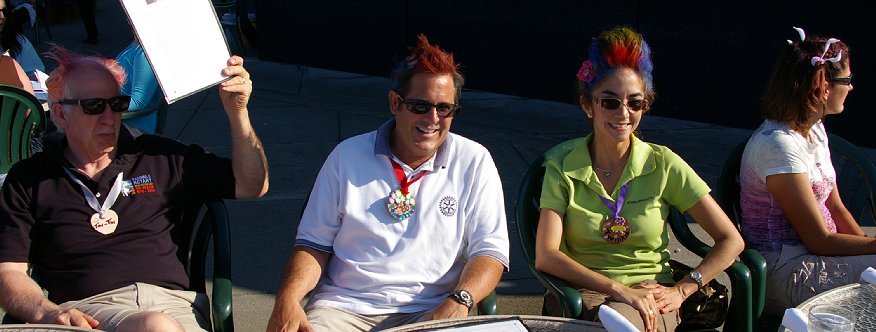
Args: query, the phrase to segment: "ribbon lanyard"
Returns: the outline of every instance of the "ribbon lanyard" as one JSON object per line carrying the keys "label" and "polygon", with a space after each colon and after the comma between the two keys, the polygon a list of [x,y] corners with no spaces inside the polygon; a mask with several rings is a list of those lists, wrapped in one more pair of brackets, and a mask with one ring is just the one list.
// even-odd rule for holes
{"label": "ribbon lanyard", "polygon": [[93,210],[99,214],[100,218],[104,218],[104,214],[116,201],[122,189],[122,182],[123,173],[119,172],[111,189],[107,195],[106,199],[102,205],[99,204],[97,198],[84,183],[77,178],[69,169],[65,168],[64,169],[71,179],[80,186],[88,204]]}
{"label": "ribbon lanyard", "polygon": [[620,212],[625,202],[625,198],[629,185],[629,181],[620,188],[619,196],[618,194],[617,203],[613,202],[607,198],[599,196],[603,202],[613,213],[613,218],[616,220],[620,218]]}
{"label": "ribbon lanyard", "polygon": [[409,187],[414,183],[419,180],[425,175],[426,171],[422,171],[414,176],[412,179],[408,179],[403,170],[401,166],[394,160],[390,158],[393,168],[395,175],[399,182],[401,188],[400,189],[403,194],[406,195],[409,193]]}

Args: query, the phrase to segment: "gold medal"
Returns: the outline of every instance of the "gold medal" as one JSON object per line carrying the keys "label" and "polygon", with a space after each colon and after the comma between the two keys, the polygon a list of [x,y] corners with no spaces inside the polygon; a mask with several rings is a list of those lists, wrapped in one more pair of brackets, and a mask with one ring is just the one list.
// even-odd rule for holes
{"label": "gold medal", "polygon": [[602,237],[607,241],[614,244],[619,244],[624,242],[629,237],[631,230],[631,226],[625,218],[621,217],[615,218],[609,217],[602,223],[601,227]]}
{"label": "gold medal", "polygon": [[104,211],[93,214],[90,221],[92,228],[101,233],[105,235],[113,233],[116,229],[118,225],[119,219],[117,213],[110,209]]}

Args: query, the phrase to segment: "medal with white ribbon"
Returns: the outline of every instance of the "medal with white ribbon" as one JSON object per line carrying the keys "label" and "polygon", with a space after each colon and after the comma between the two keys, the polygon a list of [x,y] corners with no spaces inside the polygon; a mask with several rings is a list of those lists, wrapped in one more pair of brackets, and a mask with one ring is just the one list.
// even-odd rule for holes
{"label": "medal with white ribbon", "polygon": [[410,185],[419,180],[424,176],[426,172],[422,171],[409,180],[405,174],[403,169],[397,162],[390,158],[394,172],[400,184],[400,188],[391,192],[388,198],[387,209],[392,217],[400,221],[404,221],[410,218],[413,214],[415,210],[415,200],[409,190]]}
{"label": "medal with white ribbon", "polygon": [[65,170],[72,180],[80,186],[87,202],[92,209],[96,212],[90,217],[90,223],[93,229],[100,233],[105,235],[113,233],[116,229],[119,222],[119,218],[116,212],[110,209],[113,205],[121,192],[122,186],[122,182],[123,172],[119,173],[103,204],[99,204],[96,196],[88,188],[84,183],[77,178],[70,170],[65,168]]}
{"label": "medal with white ribbon", "polygon": [[628,182],[621,187],[616,202],[613,202],[607,198],[600,196],[600,198],[607,207],[611,210],[613,215],[607,218],[601,225],[601,231],[603,239],[610,243],[617,244],[623,243],[629,236],[631,232],[631,226],[627,220],[624,217],[620,216],[620,212],[624,204],[629,182]]}

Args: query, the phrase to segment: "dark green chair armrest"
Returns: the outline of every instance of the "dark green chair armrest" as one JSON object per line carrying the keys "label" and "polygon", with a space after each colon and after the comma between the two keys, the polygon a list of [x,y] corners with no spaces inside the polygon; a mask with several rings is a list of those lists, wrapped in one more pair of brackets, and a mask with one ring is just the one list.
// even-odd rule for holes
{"label": "dark green chair armrest", "polygon": [[[752,274],[744,262],[748,260],[753,261],[758,259],[753,255],[761,256],[756,252],[752,250],[740,256],[741,262],[735,262],[725,270],[731,281],[732,293],[726,321],[723,330],[732,331],[753,331],[754,325]],[[700,257],[704,257],[711,248],[694,235],[689,226],[686,219],[677,209],[671,208],[667,221],[679,242],[686,248]]]}
{"label": "dark green chair armrest", "polygon": [[757,250],[751,249],[745,249],[739,256],[740,260],[748,269],[751,275],[752,293],[752,303],[751,307],[752,311],[752,318],[757,319],[763,313],[764,305],[766,282],[766,262],[762,255]]}
{"label": "dark green chair armrest", "polygon": [[[206,260],[208,256],[209,245],[212,238],[213,260],[212,291],[210,300],[213,326],[214,331],[229,332],[234,330],[233,319],[231,269],[231,241],[230,222],[224,202],[220,200],[205,203],[206,210],[198,223],[193,224],[194,230],[194,236],[187,270],[190,278],[190,290],[198,292],[206,292],[205,279],[207,268]],[[201,206],[193,206],[191,211],[186,212],[189,217],[198,217]]]}
{"label": "dark green chair armrest", "polygon": [[[552,275],[537,270],[533,268],[533,273],[536,277],[545,287],[548,293],[556,298],[561,306],[562,310],[562,316],[568,318],[580,318],[583,312],[583,301],[580,292],[568,282]],[[542,315],[548,315],[545,304],[542,308]]]}
{"label": "dark green chair armrest", "polygon": [[496,294],[494,290],[485,298],[478,302],[477,307],[477,315],[498,315],[498,307],[497,298]]}
{"label": "dark green chair armrest", "polygon": [[214,219],[213,226],[213,244],[214,254],[212,296],[211,300],[214,323],[214,331],[220,332],[233,331],[234,329],[232,309],[232,294],[233,286],[231,276],[231,235],[230,222],[225,205],[222,201],[214,201],[207,204],[208,210]]}

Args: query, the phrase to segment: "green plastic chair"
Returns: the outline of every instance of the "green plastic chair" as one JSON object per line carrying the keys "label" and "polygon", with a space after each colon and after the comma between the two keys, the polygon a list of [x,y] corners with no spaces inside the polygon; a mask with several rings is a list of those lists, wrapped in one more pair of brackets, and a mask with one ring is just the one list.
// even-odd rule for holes
{"label": "green plastic chair", "polygon": [[[581,318],[583,304],[579,291],[566,281],[539,270],[535,268],[535,240],[539,217],[539,203],[545,169],[542,156],[532,163],[523,177],[519,190],[515,208],[517,228],[522,250],[532,273],[545,287],[548,294],[556,297],[563,306],[563,318]],[[750,270],[744,263],[749,255],[761,256],[754,250],[743,252],[740,256],[741,262],[735,262],[724,271],[730,276],[732,288],[731,298],[726,321],[723,328],[724,331],[752,331],[754,322],[752,314],[752,283]],[[685,217],[676,209],[672,207],[667,221],[679,242],[689,250],[701,258],[712,248],[700,240],[693,234]],[[542,314],[548,315],[543,305]]]}
{"label": "green plastic chair", "polygon": [[[206,284],[210,243],[212,239],[212,290],[210,300],[213,330],[219,332],[234,332],[232,301],[231,258],[231,239],[230,222],[224,201],[217,200],[204,203],[189,204],[183,214],[181,221],[175,228],[172,234],[174,241],[179,247],[177,254],[190,278],[190,285],[189,290],[206,294]],[[2,324],[18,324],[23,323],[9,315],[4,315]]]}
{"label": "green plastic chair", "polygon": [[[494,289],[489,295],[477,303],[476,309],[477,315],[498,315],[498,306],[497,295]],[[299,214],[299,220],[302,218],[310,198],[311,192],[308,192],[302,205]]]}
{"label": "green plastic chair", "polygon": [[[847,208],[859,223],[870,219],[869,225],[872,226],[872,219],[876,214],[876,206],[874,198],[876,191],[876,168],[871,159],[853,144],[838,136],[828,133],[829,144],[832,159],[837,175],[837,185],[840,191],[840,195]],[[740,230],[741,225],[740,186],[738,178],[742,155],[749,139],[745,138],[735,147],[727,158],[720,172],[716,189],[716,200]],[[759,258],[755,257],[749,257],[749,267],[752,273],[753,287],[753,316],[760,324],[760,329],[764,330],[775,331],[781,323],[781,317],[764,313],[766,281],[766,263],[758,253]]]}
{"label": "green plastic chair", "polygon": [[12,86],[0,84],[0,130],[3,134],[0,143],[0,173],[7,173],[13,164],[31,155],[31,139],[37,133],[45,130],[46,120],[46,114],[40,102],[30,93],[22,89]]}

